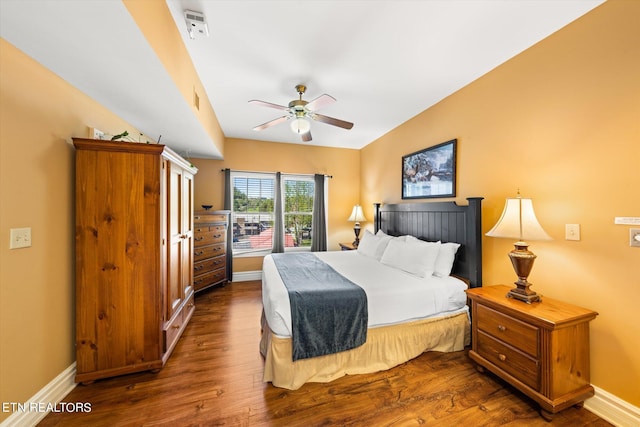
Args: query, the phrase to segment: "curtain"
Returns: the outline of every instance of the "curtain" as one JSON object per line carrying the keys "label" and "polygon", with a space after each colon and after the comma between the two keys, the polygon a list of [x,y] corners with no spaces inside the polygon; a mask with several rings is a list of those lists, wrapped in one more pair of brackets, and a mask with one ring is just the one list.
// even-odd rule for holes
{"label": "curtain", "polygon": [[312,235],[311,250],[312,252],[325,251],[327,250],[327,236],[326,219],[325,196],[325,176],[322,174],[315,174],[314,177],[315,188],[314,193],[314,201],[312,223]]}
{"label": "curtain", "polygon": [[274,227],[272,239],[272,253],[284,253],[285,248],[284,245],[284,219],[282,201],[282,180],[281,173],[277,171],[276,176],[274,202],[274,209],[275,213],[274,220]]}
{"label": "curtain", "polygon": [[[229,223],[227,230],[227,246],[226,250],[227,258],[227,275],[229,282],[232,282],[233,270],[233,224]],[[231,170],[227,168],[224,171],[225,190],[224,191],[224,209],[231,211],[233,202],[232,193],[233,195],[232,188],[233,186],[231,180]]]}

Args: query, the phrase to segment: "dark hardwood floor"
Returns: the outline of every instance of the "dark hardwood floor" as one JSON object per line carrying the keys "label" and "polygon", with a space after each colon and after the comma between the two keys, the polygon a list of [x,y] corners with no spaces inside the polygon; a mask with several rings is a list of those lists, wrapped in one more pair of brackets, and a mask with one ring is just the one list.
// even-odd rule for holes
{"label": "dark hardwood floor", "polygon": [[91,404],[91,413],[51,413],[41,422],[40,426],[371,426],[407,426],[424,425],[451,426],[611,426],[587,410],[573,407],[556,415],[550,424],[540,417],[533,402],[494,376],[477,372],[465,351],[453,353],[426,353],[409,362],[387,371],[365,375],[347,376],[326,384],[310,383],[295,391],[276,388],[262,382],[263,362],[258,349],[260,334],[261,290],[260,281],[235,283],[197,295],[195,314],[166,366],[158,373],[147,372],[98,381],[89,385],[79,385],[65,398],[64,402],[86,402]]}

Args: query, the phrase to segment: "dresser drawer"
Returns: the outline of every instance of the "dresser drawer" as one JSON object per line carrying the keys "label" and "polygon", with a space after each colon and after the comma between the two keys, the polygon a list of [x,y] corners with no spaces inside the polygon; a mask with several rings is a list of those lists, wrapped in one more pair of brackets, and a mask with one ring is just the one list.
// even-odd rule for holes
{"label": "dresser drawer", "polygon": [[225,243],[217,243],[219,244],[210,245],[199,247],[194,248],[194,261],[200,261],[209,258],[225,254]]}
{"label": "dresser drawer", "polygon": [[194,263],[194,274],[197,275],[204,274],[222,267],[226,266],[226,255],[221,255],[223,256],[218,256],[214,258],[210,258],[205,260]]}
{"label": "dresser drawer", "polygon": [[202,227],[207,229],[206,231],[202,230],[201,232],[199,229],[200,227],[196,228],[194,235],[194,244],[198,246],[221,242],[225,242],[225,234],[226,230],[224,226],[212,226],[210,227]]}
{"label": "dresser drawer", "polygon": [[194,277],[194,287],[195,291],[199,290],[210,285],[218,283],[226,280],[226,270],[224,267],[217,270]]}
{"label": "dresser drawer", "polygon": [[539,364],[537,360],[522,352],[514,348],[507,345],[482,331],[478,331],[477,336],[477,351],[480,356],[492,363],[535,390],[539,390],[539,386],[540,382],[539,377]]}
{"label": "dresser drawer", "polygon": [[514,318],[496,311],[483,305],[478,304],[476,314],[477,328],[526,353],[537,359],[538,357],[538,340],[539,328],[520,321]]}
{"label": "dresser drawer", "polygon": [[194,216],[194,224],[205,223],[226,223],[227,219],[227,215],[223,214],[211,214],[199,213]]}

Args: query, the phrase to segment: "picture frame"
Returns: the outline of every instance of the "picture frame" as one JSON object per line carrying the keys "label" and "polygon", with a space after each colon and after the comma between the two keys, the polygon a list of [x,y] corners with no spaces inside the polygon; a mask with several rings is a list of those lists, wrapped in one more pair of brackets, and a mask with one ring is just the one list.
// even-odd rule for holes
{"label": "picture frame", "polygon": [[402,157],[402,199],[434,198],[455,197],[456,193],[456,153],[457,139],[453,139],[443,143],[406,155]]}

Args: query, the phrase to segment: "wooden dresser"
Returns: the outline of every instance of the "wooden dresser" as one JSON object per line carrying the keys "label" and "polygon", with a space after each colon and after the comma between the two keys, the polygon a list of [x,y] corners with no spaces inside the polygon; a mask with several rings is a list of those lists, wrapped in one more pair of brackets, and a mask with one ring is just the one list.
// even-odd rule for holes
{"label": "wooden dresser", "polygon": [[573,405],[581,406],[586,398],[593,396],[594,390],[590,383],[590,369],[589,322],[597,316],[597,312],[544,297],[540,303],[529,304],[505,297],[511,286],[498,285],[466,290],[472,305],[472,348],[469,353],[470,358],[477,363],[479,370],[487,369],[511,384],[538,403],[542,417],[550,421],[554,414]]}
{"label": "wooden dresser", "polygon": [[76,227],[75,265],[76,285],[76,382],[91,382],[97,379],[147,370],[157,370],[165,364],[194,311],[193,263],[193,183],[197,169],[164,145],[105,141],[74,138],[76,157],[75,219]]}
{"label": "wooden dresser", "polygon": [[196,292],[220,284],[226,284],[228,280],[228,261],[227,246],[227,232],[229,225],[230,211],[226,210],[219,210],[217,211],[204,211],[196,212],[194,218],[194,286]]}

